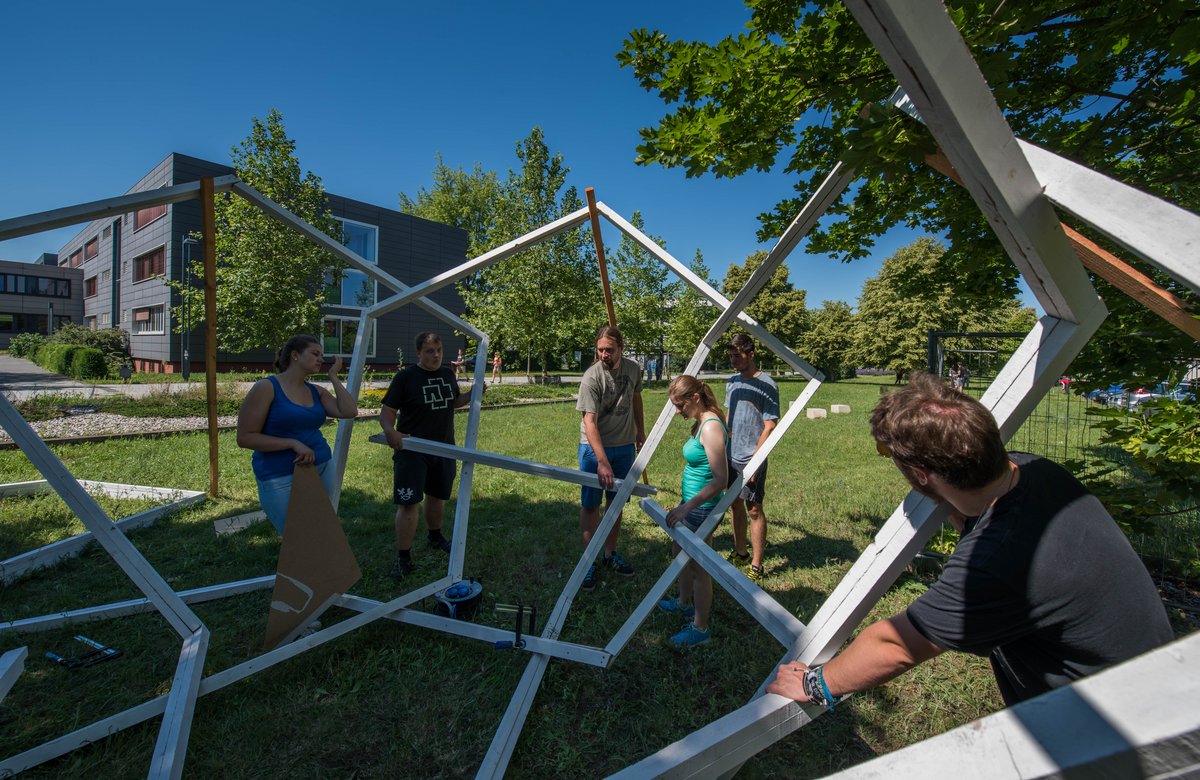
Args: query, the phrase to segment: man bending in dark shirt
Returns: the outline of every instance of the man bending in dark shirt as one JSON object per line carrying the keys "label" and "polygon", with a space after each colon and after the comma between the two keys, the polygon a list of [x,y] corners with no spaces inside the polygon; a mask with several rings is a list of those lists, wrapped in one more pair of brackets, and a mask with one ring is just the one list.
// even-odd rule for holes
{"label": "man bending in dark shirt", "polygon": [[1098,500],[1061,466],[1035,456],[1006,453],[994,417],[981,403],[930,374],[917,374],[906,388],[883,397],[872,414],[871,427],[880,454],[889,457],[917,492],[954,507],[951,522],[962,535],[939,580],[903,613],[869,626],[838,656],[813,670],[796,661],[781,665],[767,691],[829,707],[843,696],[879,685],[950,648],[990,658],[1003,699],[1008,705],[1028,699],[1158,647],[1174,639],[1162,602],[1147,572],[1120,529]]}

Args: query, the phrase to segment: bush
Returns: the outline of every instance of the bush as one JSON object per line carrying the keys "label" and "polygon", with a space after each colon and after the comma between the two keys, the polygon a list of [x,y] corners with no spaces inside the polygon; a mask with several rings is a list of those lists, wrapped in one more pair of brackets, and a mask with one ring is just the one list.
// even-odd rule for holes
{"label": "bush", "polygon": [[50,371],[61,374],[67,375],[71,373],[72,361],[75,352],[84,348],[80,345],[52,343],[47,342],[37,352],[34,360],[37,364]]}
{"label": "bush", "polygon": [[38,349],[42,346],[44,339],[39,333],[21,333],[11,338],[9,348],[10,354],[16,357],[26,358],[30,358],[34,357]]}
{"label": "bush", "polygon": [[127,359],[129,355],[129,335],[125,330],[118,328],[110,328],[94,330],[76,323],[66,323],[47,339],[47,343],[70,344],[80,345],[99,349],[107,358]]}
{"label": "bush", "polygon": [[92,347],[82,347],[74,352],[71,365],[71,375],[80,380],[97,379],[107,378],[108,373],[108,365],[104,353],[99,349]]}

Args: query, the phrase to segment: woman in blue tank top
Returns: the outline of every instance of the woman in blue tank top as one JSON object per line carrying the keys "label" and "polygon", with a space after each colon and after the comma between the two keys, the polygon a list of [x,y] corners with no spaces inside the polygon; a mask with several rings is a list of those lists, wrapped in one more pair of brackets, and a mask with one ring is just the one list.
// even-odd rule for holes
{"label": "woman in blue tank top", "polygon": [[[685,464],[681,487],[682,502],[667,513],[666,522],[672,528],[683,522],[692,532],[697,531],[721,497],[728,483],[727,448],[728,438],[722,411],[710,387],[690,375],[680,375],[668,387],[669,398],[681,416],[693,421],[691,435],[682,447]],[[671,642],[679,648],[706,643],[710,637],[709,621],[712,599],[712,577],[696,562],[688,561],[679,578],[679,597],[659,601],[659,609],[691,620],[678,632],[671,637]],[[673,544],[672,555],[678,555],[679,547]],[[711,532],[705,542],[711,546]]]}
{"label": "woman in blue tank top", "polygon": [[330,467],[331,451],[321,431],[327,417],[356,418],[358,409],[354,399],[337,377],[342,365],[341,358],[335,358],[327,375],[334,388],[334,394],[305,380],[320,371],[325,361],[321,341],[312,336],[298,335],[287,340],[274,363],[278,373],[255,383],[242,403],[238,417],[237,442],[240,447],[253,450],[252,463],[262,508],[278,532],[283,533],[294,469],[298,465],[315,465],[329,495],[334,491],[335,469]]}

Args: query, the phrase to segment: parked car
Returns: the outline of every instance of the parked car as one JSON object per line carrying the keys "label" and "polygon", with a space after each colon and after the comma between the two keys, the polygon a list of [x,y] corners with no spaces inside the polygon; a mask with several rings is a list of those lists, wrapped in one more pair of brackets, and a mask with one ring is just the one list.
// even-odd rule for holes
{"label": "parked car", "polygon": [[1145,402],[1161,398],[1167,397],[1170,390],[1165,383],[1161,383],[1149,389],[1142,387],[1130,393],[1118,400],[1117,405],[1120,408],[1125,408],[1131,412],[1135,412]]}
{"label": "parked car", "polygon": [[1195,383],[1191,382],[1182,382],[1171,390],[1167,395],[1172,399],[1178,401],[1195,402],[1197,398],[1197,387]]}
{"label": "parked car", "polygon": [[1122,397],[1125,392],[1125,387],[1121,384],[1114,384],[1106,388],[1093,390],[1086,395],[1088,399],[1099,403],[1108,405],[1114,403],[1116,399]]}

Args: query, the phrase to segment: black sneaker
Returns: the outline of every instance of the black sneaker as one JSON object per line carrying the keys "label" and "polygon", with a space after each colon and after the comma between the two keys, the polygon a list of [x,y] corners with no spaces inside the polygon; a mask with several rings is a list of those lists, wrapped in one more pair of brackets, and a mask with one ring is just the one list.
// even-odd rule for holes
{"label": "black sneaker", "polygon": [[429,545],[432,547],[445,553],[449,553],[452,548],[451,541],[447,539],[444,536],[440,535],[435,538],[429,538]]}
{"label": "black sneaker", "polygon": [[407,575],[415,571],[416,567],[414,563],[410,560],[402,560],[396,557],[387,575],[393,579],[402,579]]}
{"label": "black sneaker", "polygon": [[595,586],[597,577],[597,566],[594,562],[589,568],[581,584],[581,590],[589,592],[593,590]]}
{"label": "black sneaker", "polygon": [[619,575],[627,577],[633,576],[635,572],[631,565],[621,556],[619,552],[615,552],[610,556],[605,556],[603,559],[604,566],[611,571]]}

